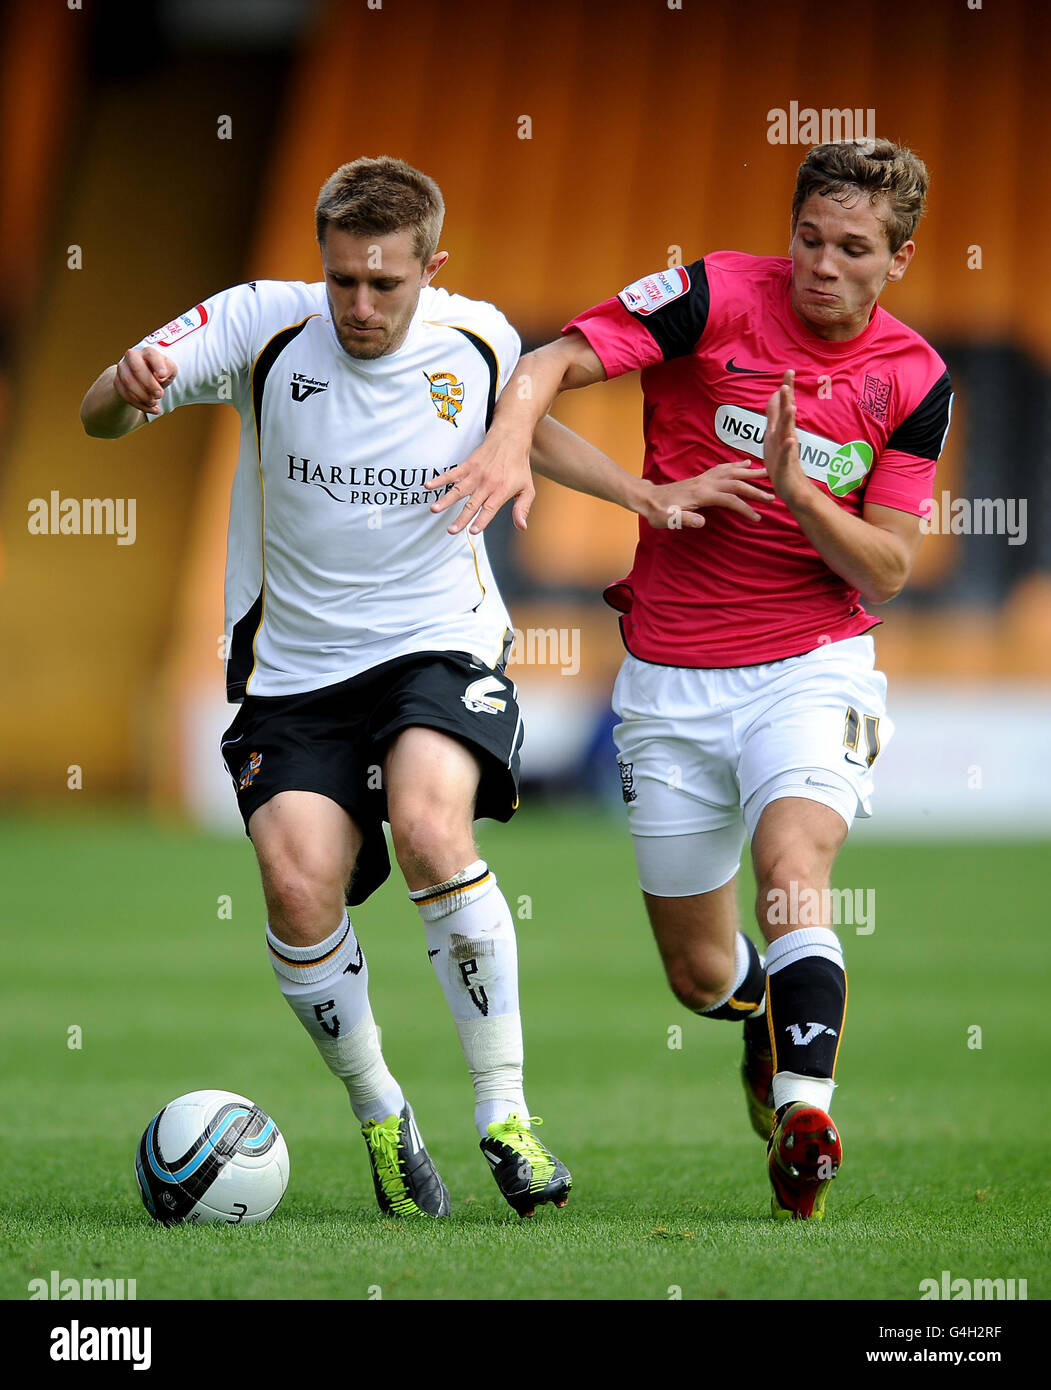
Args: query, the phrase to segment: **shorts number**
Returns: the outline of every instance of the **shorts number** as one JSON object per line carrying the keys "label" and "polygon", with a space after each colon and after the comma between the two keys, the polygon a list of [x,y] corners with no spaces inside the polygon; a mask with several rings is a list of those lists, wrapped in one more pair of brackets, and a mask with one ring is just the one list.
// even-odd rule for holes
{"label": "shorts number", "polygon": [[878,730],[879,718],[869,715],[859,716],[858,710],[849,705],[846,712],[844,739],[844,746],[856,752],[859,751],[860,734],[863,726],[866,744],[866,765],[871,767],[879,753],[880,749]]}

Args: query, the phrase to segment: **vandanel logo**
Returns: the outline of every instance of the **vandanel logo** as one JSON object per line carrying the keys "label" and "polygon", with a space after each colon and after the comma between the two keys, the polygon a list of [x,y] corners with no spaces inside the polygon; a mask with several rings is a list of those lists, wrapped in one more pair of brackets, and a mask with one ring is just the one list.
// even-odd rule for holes
{"label": "vandanel logo", "polygon": [[[863,482],[873,463],[873,450],[866,441],[858,440],[841,444],[797,427],[801,467],[808,477],[824,484],[837,498],[849,494]],[[715,415],[715,430],[719,440],[762,460],[766,423],[765,415],[734,405],[720,405]]]}
{"label": "vandanel logo", "polygon": [[320,381],[301,373],[295,372],[292,376],[290,383],[291,397],[296,402],[304,401],[314,394],[322,392],[328,389],[329,383]]}

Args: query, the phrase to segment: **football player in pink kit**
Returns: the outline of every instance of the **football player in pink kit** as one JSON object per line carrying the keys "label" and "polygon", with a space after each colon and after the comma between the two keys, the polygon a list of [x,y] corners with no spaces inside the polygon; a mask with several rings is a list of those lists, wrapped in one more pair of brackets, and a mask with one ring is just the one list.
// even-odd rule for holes
{"label": "football player in pink kit", "polygon": [[[561,457],[550,421],[537,430],[532,466],[565,485],[629,506],[643,517],[632,572],[605,592],[619,613],[627,655],[613,691],[620,772],[645,903],[671,987],[688,1009],[711,1018],[745,1021],[744,1083],[753,1125],[766,1142],[775,1217],[822,1217],[827,1186],[841,1165],[841,1141],[829,1113],[846,1003],[843,952],[831,922],[830,871],[855,815],[869,816],[873,765],[891,733],[871,632],[879,621],[863,605],[893,599],[907,580],[920,540],[920,520],[949,422],[952,392],[945,364],[923,339],[878,306],[880,291],[906,274],[926,196],[927,169],[912,153],[883,140],[812,148],[797,173],[788,258],[723,251],[648,276],[569,322],[560,339],[522,358],[518,376],[531,382],[501,396],[490,433],[474,455],[442,478],[458,485],[435,509],[468,498],[454,525],[481,529],[506,498],[531,499],[527,468],[531,435],[557,394],[639,369],[644,393],[645,477],[635,480],[610,461]],[[765,960],[738,927],[736,876],[746,833],[757,879],[756,917],[767,944]]]}

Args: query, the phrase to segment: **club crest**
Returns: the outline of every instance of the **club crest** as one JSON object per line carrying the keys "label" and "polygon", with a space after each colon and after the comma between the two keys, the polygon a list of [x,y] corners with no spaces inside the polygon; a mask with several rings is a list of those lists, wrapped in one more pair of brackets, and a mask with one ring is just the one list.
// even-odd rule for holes
{"label": "club crest", "polygon": [[440,371],[433,374],[424,373],[430,388],[430,397],[438,412],[439,418],[451,422],[456,428],[457,424],[456,416],[462,411],[466,386],[452,373]]}
{"label": "club crest", "polygon": [[257,752],[252,752],[240,770],[238,780],[238,790],[245,790],[252,784],[261,767],[262,755]]}

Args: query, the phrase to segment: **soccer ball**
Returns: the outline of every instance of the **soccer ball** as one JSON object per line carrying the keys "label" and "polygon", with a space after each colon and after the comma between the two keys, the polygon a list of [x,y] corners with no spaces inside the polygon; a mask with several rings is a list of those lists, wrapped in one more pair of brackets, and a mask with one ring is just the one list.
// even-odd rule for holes
{"label": "soccer ball", "polygon": [[134,1168],[142,1200],[151,1217],[164,1225],[188,1223],[254,1224],[268,1219],[284,1195],[289,1173],[289,1159],[285,1142],[274,1121],[250,1099],[222,1090],[200,1090],[178,1097],[154,1116],[140,1139]]}

